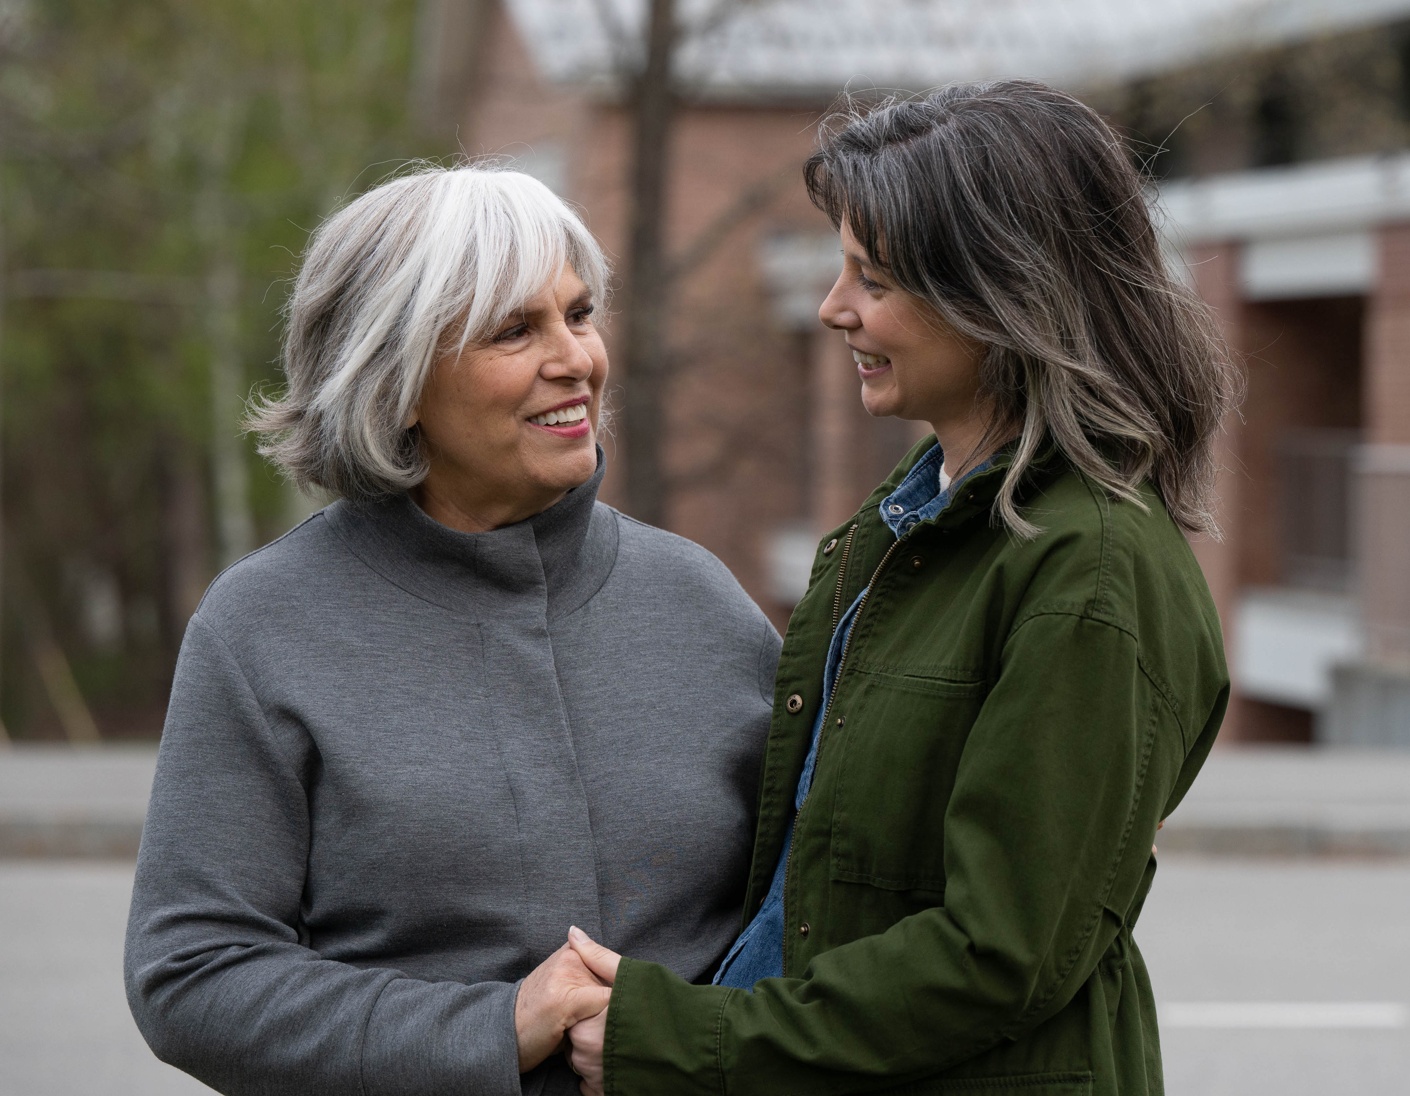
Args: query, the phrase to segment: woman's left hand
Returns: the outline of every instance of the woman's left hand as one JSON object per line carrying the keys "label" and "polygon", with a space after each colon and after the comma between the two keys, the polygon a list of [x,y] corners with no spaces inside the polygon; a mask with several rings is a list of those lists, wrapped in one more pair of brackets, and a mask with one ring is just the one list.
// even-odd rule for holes
{"label": "woman's left hand", "polygon": [[[572,1046],[569,1058],[573,1070],[580,1078],[580,1090],[584,1096],[603,1096],[604,1073],[603,1050],[608,1008],[595,1015],[572,1026],[567,1033]],[[587,967],[599,980],[610,987],[614,982],[621,956],[598,944],[575,926],[569,933],[569,944]]]}

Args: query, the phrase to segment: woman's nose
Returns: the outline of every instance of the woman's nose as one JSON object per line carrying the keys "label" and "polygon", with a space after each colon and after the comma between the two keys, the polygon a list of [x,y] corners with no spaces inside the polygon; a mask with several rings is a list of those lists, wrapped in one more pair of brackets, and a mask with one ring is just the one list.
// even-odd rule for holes
{"label": "woman's nose", "polygon": [[842,275],[837,280],[820,306],[818,314],[822,324],[830,328],[842,330],[851,330],[860,326],[860,320],[856,312],[846,303]]}
{"label": "woman's nose", "polygon": [[565,325],[560,330],[551,351],[540,370],[545,377],[564,377],[576,380],[585,378],[592,373],[594,366],[593,358],[581,340]]}

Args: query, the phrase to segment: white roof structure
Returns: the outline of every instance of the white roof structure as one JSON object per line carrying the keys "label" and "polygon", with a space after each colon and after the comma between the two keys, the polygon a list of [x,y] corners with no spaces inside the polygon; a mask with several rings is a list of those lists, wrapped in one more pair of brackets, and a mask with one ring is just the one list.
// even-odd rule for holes
{"label": "white roof structure", "polygon": [[[676,0],[691,31],[679,57],[679,72],[707,95],[724,98],[833,93],[841,87],[918,89],[958,80],[1027,76],[1066,86],[1089,86],[1147,75],[1222,53],[1293,41],[1322,33],[1382,23],[1410,13],[1410,0]],[[544,76],[555,82],[612,87],[615,61],[638,50],[646,0],[504,0]]]}

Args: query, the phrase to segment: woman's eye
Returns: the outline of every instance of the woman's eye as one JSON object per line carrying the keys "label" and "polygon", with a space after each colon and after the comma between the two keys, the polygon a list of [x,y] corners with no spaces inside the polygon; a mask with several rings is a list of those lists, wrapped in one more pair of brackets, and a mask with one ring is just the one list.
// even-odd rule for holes
{"label": "woman's eye", "polygon": [[586,305],[571,312],[568,318],[572,323],[581,325],[587,323],[595,311],[595,305]]}
{"label": "woman's eye", "polygon": [[519,323],[505,329],[493,337],[495,343],[512,341],[528,333],[528,325],[523,323]]}
{"label": "woman's eye", "polygon": [[885,288],[882,284],[875,281],[869,278],[864,274],[860,272],[857,275],[858,284],[863,288],[869,292],[881,290]]}

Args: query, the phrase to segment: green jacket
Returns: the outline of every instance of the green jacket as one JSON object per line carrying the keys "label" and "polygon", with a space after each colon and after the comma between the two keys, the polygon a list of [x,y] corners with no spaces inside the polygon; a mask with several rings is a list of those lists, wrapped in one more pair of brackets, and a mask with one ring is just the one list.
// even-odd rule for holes
{"label": "green jacket", "polygon": [[746,908],[751,916],[768,890],[818,707],[826,653],[837,616],[868,583],[823,728],[814,782],[798,820],[786,877],[784,978],[762,980],[753,991],[687,984],[656,963],[623,960],[611,999],[604,1038],[608,1096],[871,1093],[1146,1096],[1163,1090],[1153,996],[1132,931],[1156,868],[1151,846],[1158,826],[1184,795],[1214,741],[1229,692],[1219,622],[1200,569],[1154,490],[1143,492],[1150,510],[1112,500],[1053,453],[1038,464],[1021,499],[1042,534],[1021,543],[988,519],[1006,458],[969,480],[945,511],[896,540],[875,511],[934,440],[919,444],[849,522],[825,538],[783,646],[762,784],[760,817]]}

